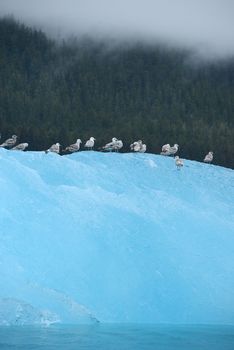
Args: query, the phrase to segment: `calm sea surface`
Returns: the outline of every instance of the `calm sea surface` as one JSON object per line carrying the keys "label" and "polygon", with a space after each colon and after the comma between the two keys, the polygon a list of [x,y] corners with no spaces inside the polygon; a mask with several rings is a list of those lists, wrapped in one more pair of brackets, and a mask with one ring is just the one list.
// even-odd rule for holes
{"label": "calm sea surface", "polygon": [[0,350],[14,349],[21,350],[35,350],[39,349],[54,350],[77,350],[81,349],[104,350],[152,350],[192,350],[196,349],[207,350],[234,350],[234,326],[178,326],[146,325],[106,325],[102,324],[93,326],[56,326],[46,328],[28,327],[0,327]]}

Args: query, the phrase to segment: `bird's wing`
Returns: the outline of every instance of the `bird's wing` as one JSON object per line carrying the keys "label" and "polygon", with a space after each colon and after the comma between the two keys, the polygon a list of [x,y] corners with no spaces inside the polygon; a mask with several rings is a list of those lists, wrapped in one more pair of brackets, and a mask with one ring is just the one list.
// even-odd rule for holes
{"label": "bird's wing", "polygon": [[107,144],[102,148],[104,149],[113,148],[114,147],[114,143],[112,142],[111,142]]}

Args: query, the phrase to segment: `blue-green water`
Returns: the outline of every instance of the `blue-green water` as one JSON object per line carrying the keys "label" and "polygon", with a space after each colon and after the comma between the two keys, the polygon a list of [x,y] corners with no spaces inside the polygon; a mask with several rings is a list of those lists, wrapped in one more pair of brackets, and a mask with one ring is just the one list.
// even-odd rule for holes
{"label": "blue-green water", "polygon": [[179,326],[145,325],[97,325],[95,326],[71,326],[42,328],[32,327],[0,327],[0,350],[14,349],[21,350],[37,350],[41,349],[50,350],[77,350],[81,349],[96,350],[176,350],[234,350],[234,326]]}

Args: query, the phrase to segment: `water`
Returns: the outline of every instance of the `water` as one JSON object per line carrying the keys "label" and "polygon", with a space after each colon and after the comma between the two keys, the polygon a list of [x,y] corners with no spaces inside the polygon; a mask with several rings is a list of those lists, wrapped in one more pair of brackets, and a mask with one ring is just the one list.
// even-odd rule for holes
{"label": "water", "polygon": [[35,350],[39,349],[50,350],[80,350],[84,349],[91,350],[160,350],[234,350],[234,326],[180,326],[158,325],[102,325],[47,327],[48,328],[32,327],[0,327],[0,350],[14,349],[21,350]]}

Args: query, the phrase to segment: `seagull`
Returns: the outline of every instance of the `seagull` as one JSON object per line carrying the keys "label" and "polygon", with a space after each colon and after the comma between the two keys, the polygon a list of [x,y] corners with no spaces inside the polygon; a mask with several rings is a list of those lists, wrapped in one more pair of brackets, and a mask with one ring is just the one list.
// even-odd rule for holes
{"label": "seagull", "polygon": [[175,146],[170,147],[170,153],[173,155],[177,153],[179,148],[179,144],[178,146],[176,142],[174,145]]}
{"label": "seagull", "polygon": [[139,152],[141,148],[142,142],[143,141],[139,140],[137,141],[136,141],[130,145],[130,149],[135,152]]}
{"label": "seagull", "polygon": [[53,152],[54,153],[59,154],[60,150],[60,146],[62,146],[58,143],[54,144],[50,147],[50,148],[45,151],[45,153]]}
{"label": "seagull", "polygon": [[170,148],[171,147],[170,144],[166,144],[162,146],[162,151],[163,153],[168,151]]}
{"label": "seagull", "polygon": [[130,145],[130,149],[135,152],[137,152],[144,153],[146,150],[146,145],[142,143],[142,140],[137,140],[139,141],[136,141]]}
{"label": "seagull", "polygon": [[142,144],[140,149],[139,152],[140,153],[145,153],[147,148],[146,144]]}
{"label": "seagull", "polygon": [[[162,151],[164,148],[164,151],[161,152],[161,155],[169,156],[174,155],[178,152],[179,145],[178,144],[174,144],[174,146],[170,146],[168,143],[166,146],[165,144],[162,148]],[[171,147],[168,147],[169,146]]]}
{"label": "seagull", "polygon": [[90,150],[92,150],[92,149],[94,146],[94,141],[97,140],[93,137],[89,137],[91,138],[85,143],[84,147],[85,147]]}
{"label": "seagull", "polygon": [[102,147],[102,150],[106,151],[110,151],[110,152],[114,150],[114,146],[118,140],[116,140],[118,139],[114,137],[111,142],[106,144],[106,145]]}
{"label": "seagull", "polygon": [[112,141],[101,148],[104,151],[110,151],[110,152],[114,151],[118,152],[123,146],[123,144],[122,140],[118,140],[118,139],[114,137],[113,139],[112,137]]}
{"label": "seagull", "polygon": [[170,153],[170,155],[174,155],[178,152],[179,146],[178,144],[174,144],[174,146],[170,147],[169,151]]}
{"label": "seagull", "polygon": [[123,144],[122,140],[117,140],[114,145],[114,149],[117,153],[123,146]]}
{"label": "seagull", "polygon": [[79,151],[80,147],[80,144],[83,142],[79,139],[77,139],[76,143],[72,144],[71,145],[66,147],[65,150],[66,151],[71,152],[69,153],[73,153]]}
{"label": "seagull", "polygon": [[177,167],[177,168],[179,171],[182,166],[183,168],[183,160],[178,157],[180,156],[176,156],[175,159],[175,163]]}
{"label": "seagull", "polygon": [[131,151],[135,151],[136,147],[138,147],[138,142],[132,142],[134,143],[130,144],[130,149]]}
{"label": "seagull", "polygon": [[7,140],[0,145],[0,147],[9,148],[9,149],[13,147],[16,143],[17,139],[17,136],[16,135],[12,135],[12,138],[7,139]]}
{"label": "seagull", "polygon": [[203,161],[206,163],[211,163],[213,160],[213,152],[210,151],[205,157]]}
{"label": "seagull", "polygon": [[11,149],[11,150],[24,151],[26,151],[24,150],[28,147],[28,143],[22,143],[20,144],[19,144]]}

